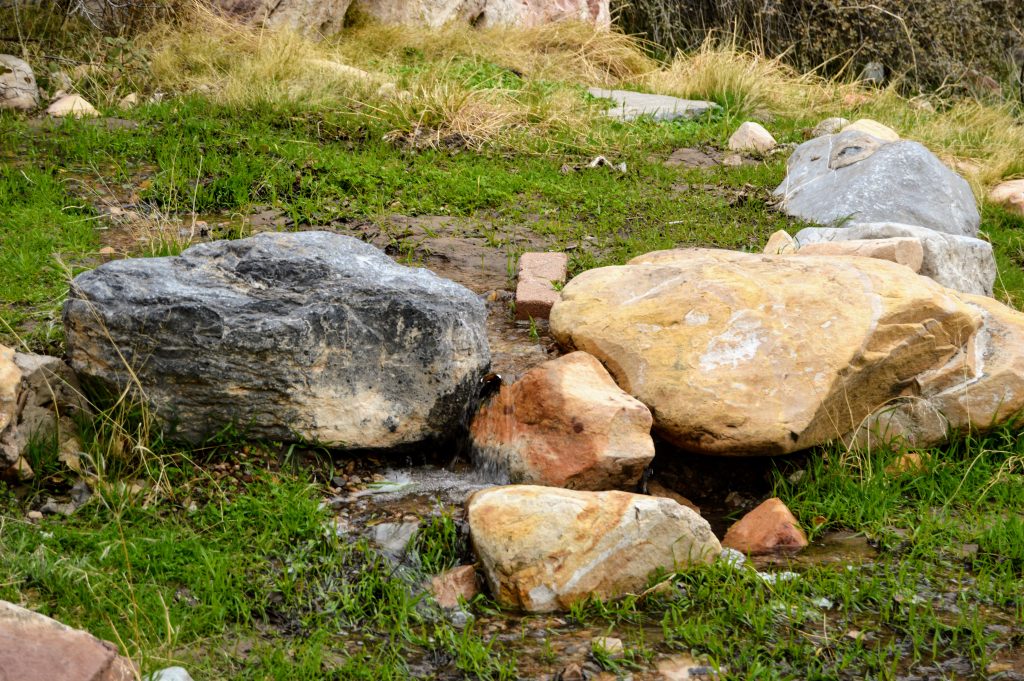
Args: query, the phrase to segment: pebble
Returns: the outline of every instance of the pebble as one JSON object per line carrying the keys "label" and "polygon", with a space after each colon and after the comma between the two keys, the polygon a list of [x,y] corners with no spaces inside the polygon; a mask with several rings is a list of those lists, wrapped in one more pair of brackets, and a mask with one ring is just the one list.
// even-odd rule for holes
{"label": "pebble", "polygon": [[40,511],[34,510],[33,511],[29,511],[26,515],[27,518],[32,521],[37,521],[43,519],[43,515]]}

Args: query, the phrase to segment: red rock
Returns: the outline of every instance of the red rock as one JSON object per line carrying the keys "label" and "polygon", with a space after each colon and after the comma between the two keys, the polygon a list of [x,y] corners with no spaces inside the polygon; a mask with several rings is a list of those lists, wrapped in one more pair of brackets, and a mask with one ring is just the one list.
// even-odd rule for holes
{"label": "red rock", "polygon": [[797,520],[781,500],[777,498],[771,498],[759,505],[730,527],[721,545],[751,555],[759,555],[788,550],[798,550],[807,546],[808,541]]}
{"label": "red rock", "polygon": [[432,578],[430,588],[435,599],[442,608],[450,609],[455,608],[459,605],[459,597],[468,602],[480,592],[475,566],[471,565],[465,565],[454,568]]}
{"label": "red rock", "polygon": [[552,306],[559,298],[559,293],[555,288],[554,283],[562,284],[566,281],[568,257],[565,253],[543,252],[525,253],[520,257],[516,295],[516,318],[520,320],[533,319],[547,319]]}
{"label": "red rock", "polygon": [[111,643],[99,640],[86,632],[68,627],[55,620],[0,599],[0,678],[4,681],[134,681],[137,677],[132,661],[118,655],[117,648]]}
{"label": "red rock", "polygon": [[600,363],[588,353],[575,352],[535,367],[514,384],[502,386],[500,393],[481,409],[471,426],[474,454],[479,463],[505,475],[511,482],[589,490],[625,489],[635,487],[654,455],[654,446],[650,433],[652,417],[647,407],[620,389]]}

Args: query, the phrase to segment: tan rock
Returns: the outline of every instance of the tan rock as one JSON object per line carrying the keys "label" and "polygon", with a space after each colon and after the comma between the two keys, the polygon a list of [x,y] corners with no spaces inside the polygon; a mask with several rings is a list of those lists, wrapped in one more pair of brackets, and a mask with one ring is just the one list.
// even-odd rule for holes
{"label": "tan rock", "polygon": [[[50,435],[56,430],[62,443],[76,433],[76,426],[70,415],[89,409],[74,374],[60,358],[41,355],[17,353],[0,345],[0,474],[8,467],[17,465],[32,438]],[[19,466],[17,473],[24,476],[25,468]]]}
{"label": "tan rock", "polygon": [[895,237],[891,238],[822,242],[807,244],[800,247],[797,254],[803,256],[848,256],[872,258],[891,261],[906,266],[918,274],[921,270],[924,259],[924,249],[920,239],[908,237]]}
{"label": "tan rock", "polygon": [[431,592],[437,602],[442,608],[451,609],[458,607],[461,599],[468,602],[474,598],[480,591],[475,566],[471,565],[463,565],[447,571],[432,578],[430,586]]}
{"label": "tan rock", "polygon": [[763,250],[764,254],[775,255],[788,254],[795,253],[798,249],[797,243],[793,237],[783,230],[779,230],[772,234]]}
{"label": "tan rock", "polygon": [[1024,216],[1024,179],[1020,179],[1003,182],[992,189],[988,197],[990,202],[1000,205],[1012,212]]}
{"label": "tan rock", "polygon": [[722,542],[722,546],[751,555],[761,555],[781,551],[799,550],[807,546],[808,542],[796,519],[782,501],[777,498],[771,498],[756,507],[729,528]]}
{"label": "tan rock", "polygon": [[622,492],[585,492],[533,486],[510,486],[486,489],[471,496],[467,508],[472,541],[493,596],[501,605],[538,613],[566,609],[573,603],[591,596],[607,599],[645,590],[650,575],[658,569],[671,570],[715,561],[721,549],[707,522],[692,511],[672,501]]}
{"label": "tan rock", "polygon": [[728,141],[728,148],[733,151],[766,153],[777,147],[777,142],[768,130],[758,123],[749,121],[741,124]]}
{"label": "tan rock", "polygon": [[647,493],[652,496],[670,499],[700,514],[700,508],[690,500],[682,495],[656,481],[652,480],[647,483]]}
{"label": "tan rock", "polygon": [[599,651],[612,658],[618,658],[623,656],[625,652],[625,646],[621,639],[613,637],[602,636],[595,638],[592,642],[592,649]]}
{"label": "tan rock", "polygon": [[849,439],[863,446],[870,446],[882,441],[924,448],[944,442],[950,429],[983,432],[1008,421],[1024,411],[1024,315],[988,297],[966,294],[959,295],[967,307],[980,317],[983,325],[974,333],[966,333],[957,350],[945,363],[916,379],[915,394],[893,400],[873,413]]}
{"label": "tan rock", "polygon": [[139,94],[132,92],[122,98],[118,103],[118,107],[123,110],[129,110],[135,108],[139,103]]}
{"label": "tan rock", "polygon": [[502,386],[498,395],[482,408],[470,428],[477,463],[517,483],[595,490],[635,487],[655,453],[651,434],[652,417],[646,406],[620,389],[605,369],[594,357],[582,352],[575,352],[533,368],[514,384]]}
{"label": "tan rock", "polygon": [[817,137],[839,133],[845,127],[851,123],[848,119],[840,117],[833,117],[822,120],[812,131],[811,137]]}
{"label": "tan rock", "polygon": [[42,680],[79,681],[134,681],[137,677],[136,671],[130,660],[118,655],[116,646],[96,638],[86,632],[74,629],[52,619],[5,601],[0,601],[0,676],[6,681],[38,681]]}
{"label": "tan rock", "polygon": [[925,463],[921,454],[917,452],[907,452],[900,455],[885,467],[885,472],[892,475],[898,475],[906,473],[915,473],[923,471],[925,467]]}
{"label": "tan rock", "polygon": [[566,286],[551,315],[551,331],[562,346],[588,351],[603,363],[621,387],[651,408],[658,433],[686,451],[723,455],[771,455],[796,451],[834,440],[852,431],[871,413],[896,398],[913,395],[918,385],[957,356],[967,356],[983,324],[982,312],[934,282],[892,262],[868,258],[794,257],[694,249],[650,253],[623,266],[594,269],[578,276]]}
{"label": "tan rock", "polygon": [[901,139],[899,134],[891,128],[885,125],[871,119],[860,119],[842,128],[842,132],[854,130],[866,133],[886,142],[893,142]]}
{"label": "tan rock", "polygon": [[53,117],[96,117],[100,115],[99,113],[90,103],[80,96],[75,94],[66,94],[54,100],[46,110],[46,114]]}

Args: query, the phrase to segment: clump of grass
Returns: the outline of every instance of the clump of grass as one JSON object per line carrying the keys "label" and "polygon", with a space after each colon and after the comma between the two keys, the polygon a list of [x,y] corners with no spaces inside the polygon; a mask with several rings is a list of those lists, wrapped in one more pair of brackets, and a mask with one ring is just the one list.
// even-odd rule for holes
{"label": "clump of grass", "polygon": [[646,86],[656,91],[693,99],[707,99],[715,101],[738,116],[763,115],[802,116],[809,111],[822,112],[833,102],[838,85],[809,74],[800,74],[777,58],[770,58],[739,50],[735,44],[721,43],[709,38],[697,52],[678,54],[666,67],[649,73],[643,81]]}
{"label": "clump of grass", "polygon": [[410,554],[423,571],[429,574],[439,574],[458,565],[462,556],[469,551],[450,512],[426,519],[410,541]]}

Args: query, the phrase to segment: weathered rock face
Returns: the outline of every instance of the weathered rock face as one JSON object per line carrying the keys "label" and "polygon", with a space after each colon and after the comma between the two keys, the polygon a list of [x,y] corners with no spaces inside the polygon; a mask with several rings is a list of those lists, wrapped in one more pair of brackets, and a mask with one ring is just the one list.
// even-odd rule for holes
{"label": "weathered rock face", "polygon": [[858,222],[895,222],[926,227],[939,232],[973,237],[978,233],[980,218],[973,194],[967,182],[952,171],[922,145],[912,141],[884,142],[862,132],[850,131],[816,138],[800,145],[789,159],[787,177],[774,193],[780,198],[782,208],[790,215],[825,225],[851,220]]}
{"label": "weathered rock face", "polygon": [[66,454],[75,455],[75,451],[65,452],[63,445],[74,440],[77,429],[72,416],[89,409],[74,374],[60,358],[41,355],[17,353],[0,345],[0,474],[12,466],[20,477],[32,476],[31,470],[22,458],[32,438],[52,437],[56,433],[59,437],[63,459]]}
{"label": "weathered rock face", "polygon": [[514,384],[502,386],[500,392],[477,414],[471,429],[475,458],[479,466],[502,475],[512,482],[591,490],[632,488],[638,484],[643,471],[654,457],[654,445],[650,434],[652,419],[647,407],[621,390],[601,364],[594,357],[582,352],[575,352],[535,367]]}
{"label": "weathered rock face", "polygon": [[251,436],[288,441],[302,440],[353,448],[393,447],[456,434],[489,363],[483,303],[471,292],[426,270],[398,266],[380,251],[353,238],[322,232],[266,233],[242,240],[198,244],[176,257],[112,261],[75,278],[64,312],[69,357],[78,373],[119,389],[131,383],[124,361],[135,371],[145,395],[174,436],[197,441],[232,424]]}
{"label": "weathered rock face", "polygon": [[946,365],[917,379],[918,396],[895,400],[870,416],[852,436],[852,440],[862,445],[886,441],[921,447],[929,447],[944,442],[950,429],[982,431],[1010,420],[1024,411],[1024,315],[990,298],[965,294],[960,297],[982,320],[982,326]]}
{"label": "weathered rock face", "polygon": [[601,27],[607,27],[610,23],[609,0],[366,0],[354,0],[353,8],[383,23],[430,26],[435,28],[451,23],[471,23],[480,27],[503,26],[530,27],[567,20],[586,22]]}
{"label": "weathered rock face", "polygon": [[887,222],[874,223],[860,223],[838,228],[806,228],[794,235],[801,247],[816,243],[897,238],[913,238],[919,240],[923,249],[923,258],[920,273],[949,288],[966,293],[991,296],[997,273],[997,268],[991,244],[976,238],[942,233],[919,226]]}
{"label": "weathered rock face", "polygon": [[39,104],[39,94],[34,74],[28,63],[11,55],[0,54],[0,109],[11,109],[24,111],[34,109]]}
{"label": "weathered rock face", "polygon": [[485,489],[470,498],[467,508],[472,541],[494,598],[503,605],[533,612],[567,609],[572,603],[593,596],[608,598],[643,591],[651,574],[660,568],[670,570],[714,561],[722,549],[706,521],[689,509],[671,500],[619,492],[584,492],[532,486],[513,486]]}
{"label": "weathered rock face", "polygon": [[313,36],[327,36],[338,32],[343,28],[345,17],[353,0],[216,0],[216,5],[228,14],[236,18],[273,29],[284,28]]}
{"label": "weathered rock face", "polygon": [[99,640],[86,632],[74,629],[48,617],[0,600],[0,673],[5,681],[37,681],[41,679],[59,679],[63,681],[134,681],[137,677],[131,661],[118,655],[117,649],[113,644]]}
{"label": "weathered rock face", "polygon": [[924,253],[921,240],[909,237],[893,237],[881,239],[833,241],[825,241],[803,245],[797,250],[797,255],[840,256],[865,257],[887,260],[906,266],[915,272],[920,272],[923,263]]}
{"label": "weathered rock face", "polygon": [[[898,399],[926,396],[956,424],[983,428],[1007,418],[1008,410],[1024,401],[1013,345],[1020,314],[985,299],[959,295],[890,261],[861,258],[771,256],[695,249],[654,253],[634,259],[627,266],[592,269],[569,282],[551,313],[551,331],[564,346],[588,351],[602,361],[622,388],[651,407],[658,433],[685,450],[720,455],[771,455],[800,450],[847,435],[872,413]],[[1001,403],[985,404],[984,395],[1004,394]],[[953,399],[969,386],[968,395]]]}
{"label": "weathered rock face", "polygon": [[722,542],[722,546],[752,555],[762,555],[782,551],[795,551],[808,546],[808,541],[797,520],[781,500],[777,498],[771,498],[756,507],[729,528]]}
{"label": "weathered rock face", "polygon": [[578,21],[601,27],[608,27],[611,21],[609,0],[486,0],[484,8],[478,22],[482,27],[495,26],[516,26],[531,27],[563,21]]}

